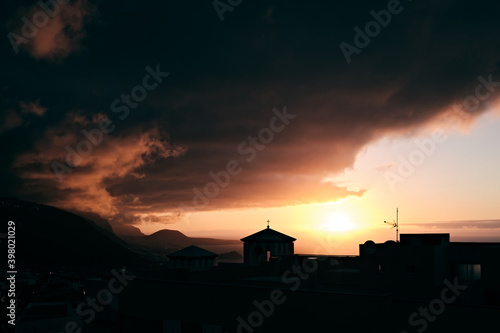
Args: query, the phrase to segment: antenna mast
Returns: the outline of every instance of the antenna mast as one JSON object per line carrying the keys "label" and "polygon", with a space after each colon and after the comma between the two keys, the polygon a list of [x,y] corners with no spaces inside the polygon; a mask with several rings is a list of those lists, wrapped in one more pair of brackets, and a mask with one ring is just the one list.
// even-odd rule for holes
{"label": "antenna mast", "polygon": [[[396,221],[393,220],[392,227],[392,228],[396,228],[396,241],[398,244],[399,240],[399,224],[398,211],[398,207],[396,210]],[[386,221],[384,221],[384,223],[389,224],[391,224]]]}
{"label": "antenna mast", "polygon": [[397,207],[397,210],[396,214],[397,212],[396,225],[396,241],[398,244],[399,240],[399,226],[398,213],[398,209]]}

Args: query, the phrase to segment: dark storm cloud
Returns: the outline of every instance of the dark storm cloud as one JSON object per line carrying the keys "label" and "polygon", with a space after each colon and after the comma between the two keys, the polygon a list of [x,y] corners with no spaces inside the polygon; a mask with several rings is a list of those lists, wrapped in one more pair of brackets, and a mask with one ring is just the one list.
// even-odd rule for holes
{"label": "dark storm cloud", "polygon": [[[229,160],[238,160],[242,169],[210,202],[197,210],[281,206],[305,203],[334,201],[349,195],[363,195],[324,180],[352,165],[360,148],[385,135],[404,135],[431,123],[450,110],[461,110],[464,98],[475,93],[479,75],[500,80],[496,67],[500,54],[500,46],[496,40],[500,30],[497,20],[498,5],[493,2],[416,1],[402,2],[403,10],[348,63],[339,47],[340,42],[354,44],[355,26],[362,28],[373,19],[369,11],[387,9],[387,1],[313,4],[284,1],[243,2],[221,22],[210,2],[115,2],[92,2],[99,15],[85,26],[86,38],[79,40],[81,52],[71,53],[60,63],[33,59],[27,54],[14,54],[6,37],[1,52],[6,55],[2,64],[2,117],[15,124],[0,133],[3,144],[10,142],[3,150],[2,175],[6,193],[65,207],[85,208],[124,222],[145,221],[172,221],[179,213],[177,207],[182,204],[192,207],[196,192],[214,180],[208,173],[224,171]],[[84,138],[81,131],[96,128],[96,120],[107,116],[117,128],[60,183],[50,168],[53,160],[64,162],[67,144],[74,147]],[[146,67],[160,63],[161,70],[171,74],[122,120],[111,108],[112,102],[142,82]],[[289,113],[297,116],[250,162],[238,150],[239,145],[269,126],[275,108],[281,111],[286,104]],[[33,118],[28,127],[16,126],[12,106],[35,101],[47,109],[43,116]],[[19,18],[17,9],[12,7],[2,13],[11,21]],[[477,110],[483,110],[497,100],[494,94]],[[472,121],[481,111],[477,111],[468,118]]]}
{"label": "dark storm cloud", "polygon": [[23,13],[22,17],[10,21],[7,25],[13,27],[13,31],[8,32],[7,37],[15,53],[17,53],[21,50],[26,51],[34,58],[38,59],[59,60],[66,58],[69,54],[80,49],[80,40],[85,37],[84,25],[95,13],[95,8],[85,0],[67,1],[57,0],[52,1],[39,1],[30,8],[26,9],[19,7],[19,13]]}

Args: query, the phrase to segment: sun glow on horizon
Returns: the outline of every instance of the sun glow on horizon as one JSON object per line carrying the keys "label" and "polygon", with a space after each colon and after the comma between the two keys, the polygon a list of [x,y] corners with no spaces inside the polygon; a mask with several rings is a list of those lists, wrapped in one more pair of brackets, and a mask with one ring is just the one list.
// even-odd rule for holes
{"label": "sun glow on horizon", "polygon": [[327,215],[325,219],[326,221],[321,226],[321,230],[329,231],[342,232],[350,231],[356,228],[355,224],[352,221],[349,215],[344,212],[336,211]]}

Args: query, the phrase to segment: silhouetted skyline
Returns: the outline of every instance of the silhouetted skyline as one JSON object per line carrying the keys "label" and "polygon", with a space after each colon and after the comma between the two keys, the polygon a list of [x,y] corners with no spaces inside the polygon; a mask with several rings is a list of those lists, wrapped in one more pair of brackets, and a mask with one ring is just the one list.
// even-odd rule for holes
{"label": "silhouetted skyline", "polygon": [[24,0],[0,4],[3,32],[0,90],[0,211],[3,218],[0,243],[6,245],[1,269],[0,302],[12,329],[17,319],[19,331],[161,332],[232,332],[325,331],[324,327],[341,331],[426,332],[467,329],[479,324],[490,325],[491,314],[498,310],[498,245],[500,241],[499,197],[500,133],[500,54],[498,13],[500,4],[490,1],[463,2],[456,0],[444,2],[401,0],[308,3],[293,1],[216,0],[187,2],[177,1]]}

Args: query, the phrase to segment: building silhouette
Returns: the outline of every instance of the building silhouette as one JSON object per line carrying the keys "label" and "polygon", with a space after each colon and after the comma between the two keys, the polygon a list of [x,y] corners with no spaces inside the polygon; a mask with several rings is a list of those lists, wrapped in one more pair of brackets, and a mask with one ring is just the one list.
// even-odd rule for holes
{"label": "building silhouette", "polygon": [[[120,324],[124,332],[138,331],[180,333],[208,332],[212,333],[305,332],[335,331],[342,332],[417,332],[425,328],[426,333],[487,331],[489,327],[498,327],[496,319],[500,309],[499,271],[500,243],[450,243],[449,234],[401,234],[401,242],[389,241],[379,244],[369,241],[359,245],[360,256],[310,255],[293,254],[294,238],[269,228],[241,239],[244,244],[244,264],[223,264],[194,271],[183,267],[184,274],[179,274],[179,268],[160,272],[144,272],[119,296]],[[419,314],[420,309],[429,309],[429,320]]]}
{"label": "building silhouette", "polygon": [[176,268],[186,268],[193,271],[206,269],[214,266],[215,260],[218,256],[218,254],[208,251],[197,246],[192,245],[187,247],[166,256],[170,259],[170,266]]}
{"label": "building silhouette", "polygon": [[[217,254],[195,246],[190,246],[168,255],[164,264],[133,271],[135,278],[124,287],[102,311],[95,311],[95,320],[88,325],[79,318],[85,332],[218,333],[315,332],[353,332],[398,333],[486,332],[498,330],[498,315],[500,311],[500,243],[478,243],[450,242],[450,234],[402,234],[399,242],[389,241],[377,244],[372,241],[359,244],[359,256],[294,254],[294,238],[267,227],[242,239],[244,252],[244,263],[216,263]],[[52,298],[53,289],[50,294],[41,297],[38,302],[45,302],[43,310],[48,314],[38,317],[41,312],[34,308],[19,317],[19,332],[64,332],[62,317],[72,319],[75,311],[60,312],[62,298]],[[100,279],[87,279],[83,281],[85,297],[102,298],[109,282],[110,276],[104,276]],[[70,302],[73,310],[82,300],[78,299]]]}
{"label": "building silhouette", "polygon": [[400,243],[389,241],[379,244],[369,241],[360,245],[360,281],[363,288],[371,290],[381,290],[398,292],[406,296],[429,296],[435,293],[437,289],[441,288],[444,280],[452,281],[456,279],[458,283],[473,286],[476,291],[467,293],[469,298],[475,298],[474,302],[484,305],[495,301],[500,304],[500,266],[496,258],[500,253],[500,243],[450,242],[450,234],[402,234]]}
{"label": "building silhouette", "polygon": [[259,265],[260,263],[269,261],[271,257],[294,256],[294,242],[296,239],[272,229],[268,225],[267,228],[241,239],[244,244],[244,263],[248,265]]}

